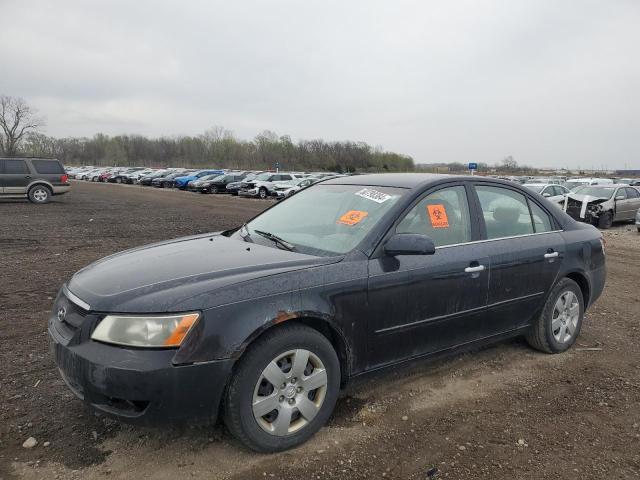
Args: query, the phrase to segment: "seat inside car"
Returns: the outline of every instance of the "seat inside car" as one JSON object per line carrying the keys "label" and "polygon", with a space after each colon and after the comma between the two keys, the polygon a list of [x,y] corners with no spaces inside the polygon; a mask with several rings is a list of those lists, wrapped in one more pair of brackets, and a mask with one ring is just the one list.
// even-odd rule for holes
{"label": "seat inside car", "polygon": [[520,222],[521,213],[519,208],[515,207],[502,206],[498,206],[493,209],[492,218],[487,219],[485,215],[485,221],[488,238],[497,238],[532,233],[532,227],[530,221],[526,223]]}

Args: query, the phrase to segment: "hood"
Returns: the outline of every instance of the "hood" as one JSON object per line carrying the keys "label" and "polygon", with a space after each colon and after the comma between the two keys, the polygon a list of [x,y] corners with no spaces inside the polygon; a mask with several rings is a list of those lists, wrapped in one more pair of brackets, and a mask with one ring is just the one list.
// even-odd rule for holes
{"label": "hood", "polygon": [[592,203],[597,204],[605,202],[610,199],[596,197],[594,196],[577,194],[573,193],[568,193],[570,194],[566,194],[566,197],[580,202],[584,202],[586,200],[587,203]]}
{"label": "hood", "polygon": [[[67,285],[71,292],[90,305],[92,311],[102,311],[136,313],[199,310],[234,301],[247,293],[245,288],[238,288],[238,284],[250,282],[265,277],[319,265],[337,262],[342,258],[317,257],[242,241],[215,234],[198,235],[137,248],[103,258],[76,273]],[[295,285],[286,286],[286,282],[274,282],[281,293],[283,288],[294,289]]]}

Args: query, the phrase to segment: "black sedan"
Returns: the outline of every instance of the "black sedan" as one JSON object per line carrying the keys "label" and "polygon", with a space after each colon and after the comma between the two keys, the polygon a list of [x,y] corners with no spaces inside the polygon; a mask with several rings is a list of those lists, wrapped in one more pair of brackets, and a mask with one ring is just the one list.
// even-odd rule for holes
{"label": "black sedan", "polygon": [[226,188],[228,184],[241,181],[245,178],[246,174],[239,173],[237,174],[232,173],[230,174],[223,175],[211,180],[208,180],[199,185],[198,190],[202,193],[210,193],[214,194],[219,193],[226,193]]}
{"label": "black sedan", "polygon": [[521,335],[542,352],[559,353],[571,348],[580,333],[584,312],[601,294],[605,281],[605,258],[602,237],[595,227],[575,221],[543,198],[511,182],[473,177],[412,174],[386,174],[336,178],[318,183],[275,205],[239,228],[168,241],[109,256],[77,272],[58,294],[48,326],[56,362],[70,390],[98,411],[130,421],[214,421],[220,413],[229,430],[251,449],[266,452],[288,449],[310,438],[330,418],[340,390],[352,378],[390,366]]}
{"label": "black sedan", "polygon": [[175,171],[164,176],[153,178],[151,182],[151,186],[159,188],[172,188],[174,185],[174,179],[180,176],[183,176],[187,174],[186,171]]}

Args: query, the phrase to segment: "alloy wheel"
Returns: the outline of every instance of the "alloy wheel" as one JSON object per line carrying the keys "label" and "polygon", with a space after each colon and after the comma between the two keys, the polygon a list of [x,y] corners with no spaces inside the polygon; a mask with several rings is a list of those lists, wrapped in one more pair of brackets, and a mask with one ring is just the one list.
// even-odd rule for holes
{"label": "alloy wheel", "polygon": [[325,367],[317,355],[305,349],[297,349],[283,353],[271,361],[264,369],[259,378],[254,390],[252,405],[252,410],[256,421],[261,428],[268,433],[275,436],[285,436],[296,432],[303,428],[311,422],[319,412],[326,397],[328,380]]}
{"label": "alloy wheel", "polygon": [[561,343],[566,343],[570,341],[575,333],[577,328],[580,314],[580,306],[577,296],[571,291],[565,291],[559,297],[554,306],[552,317],[552,332],[555,340]]}
{"label": "alloy wheel", "polygon": [[48,193],[44,188],[40,187],[39,187],[34,190],[32,195],[34,199],[38,202],[42,202],[46,201],[48,197]]}

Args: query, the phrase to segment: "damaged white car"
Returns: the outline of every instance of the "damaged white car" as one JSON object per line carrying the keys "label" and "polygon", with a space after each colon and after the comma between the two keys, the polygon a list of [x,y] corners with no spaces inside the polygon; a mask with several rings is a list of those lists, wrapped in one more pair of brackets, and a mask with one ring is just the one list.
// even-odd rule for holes
{"label": "damaged white car", "polygon": [[589,223],[603,229],[609,228],[616,221],[633,221],[640,206],[640,193],[636,188],[625,185],[611,185],[609,186],[587,186],[581,187],[574,192],[567,195],[561,203],[565,212],[578,221]]}

